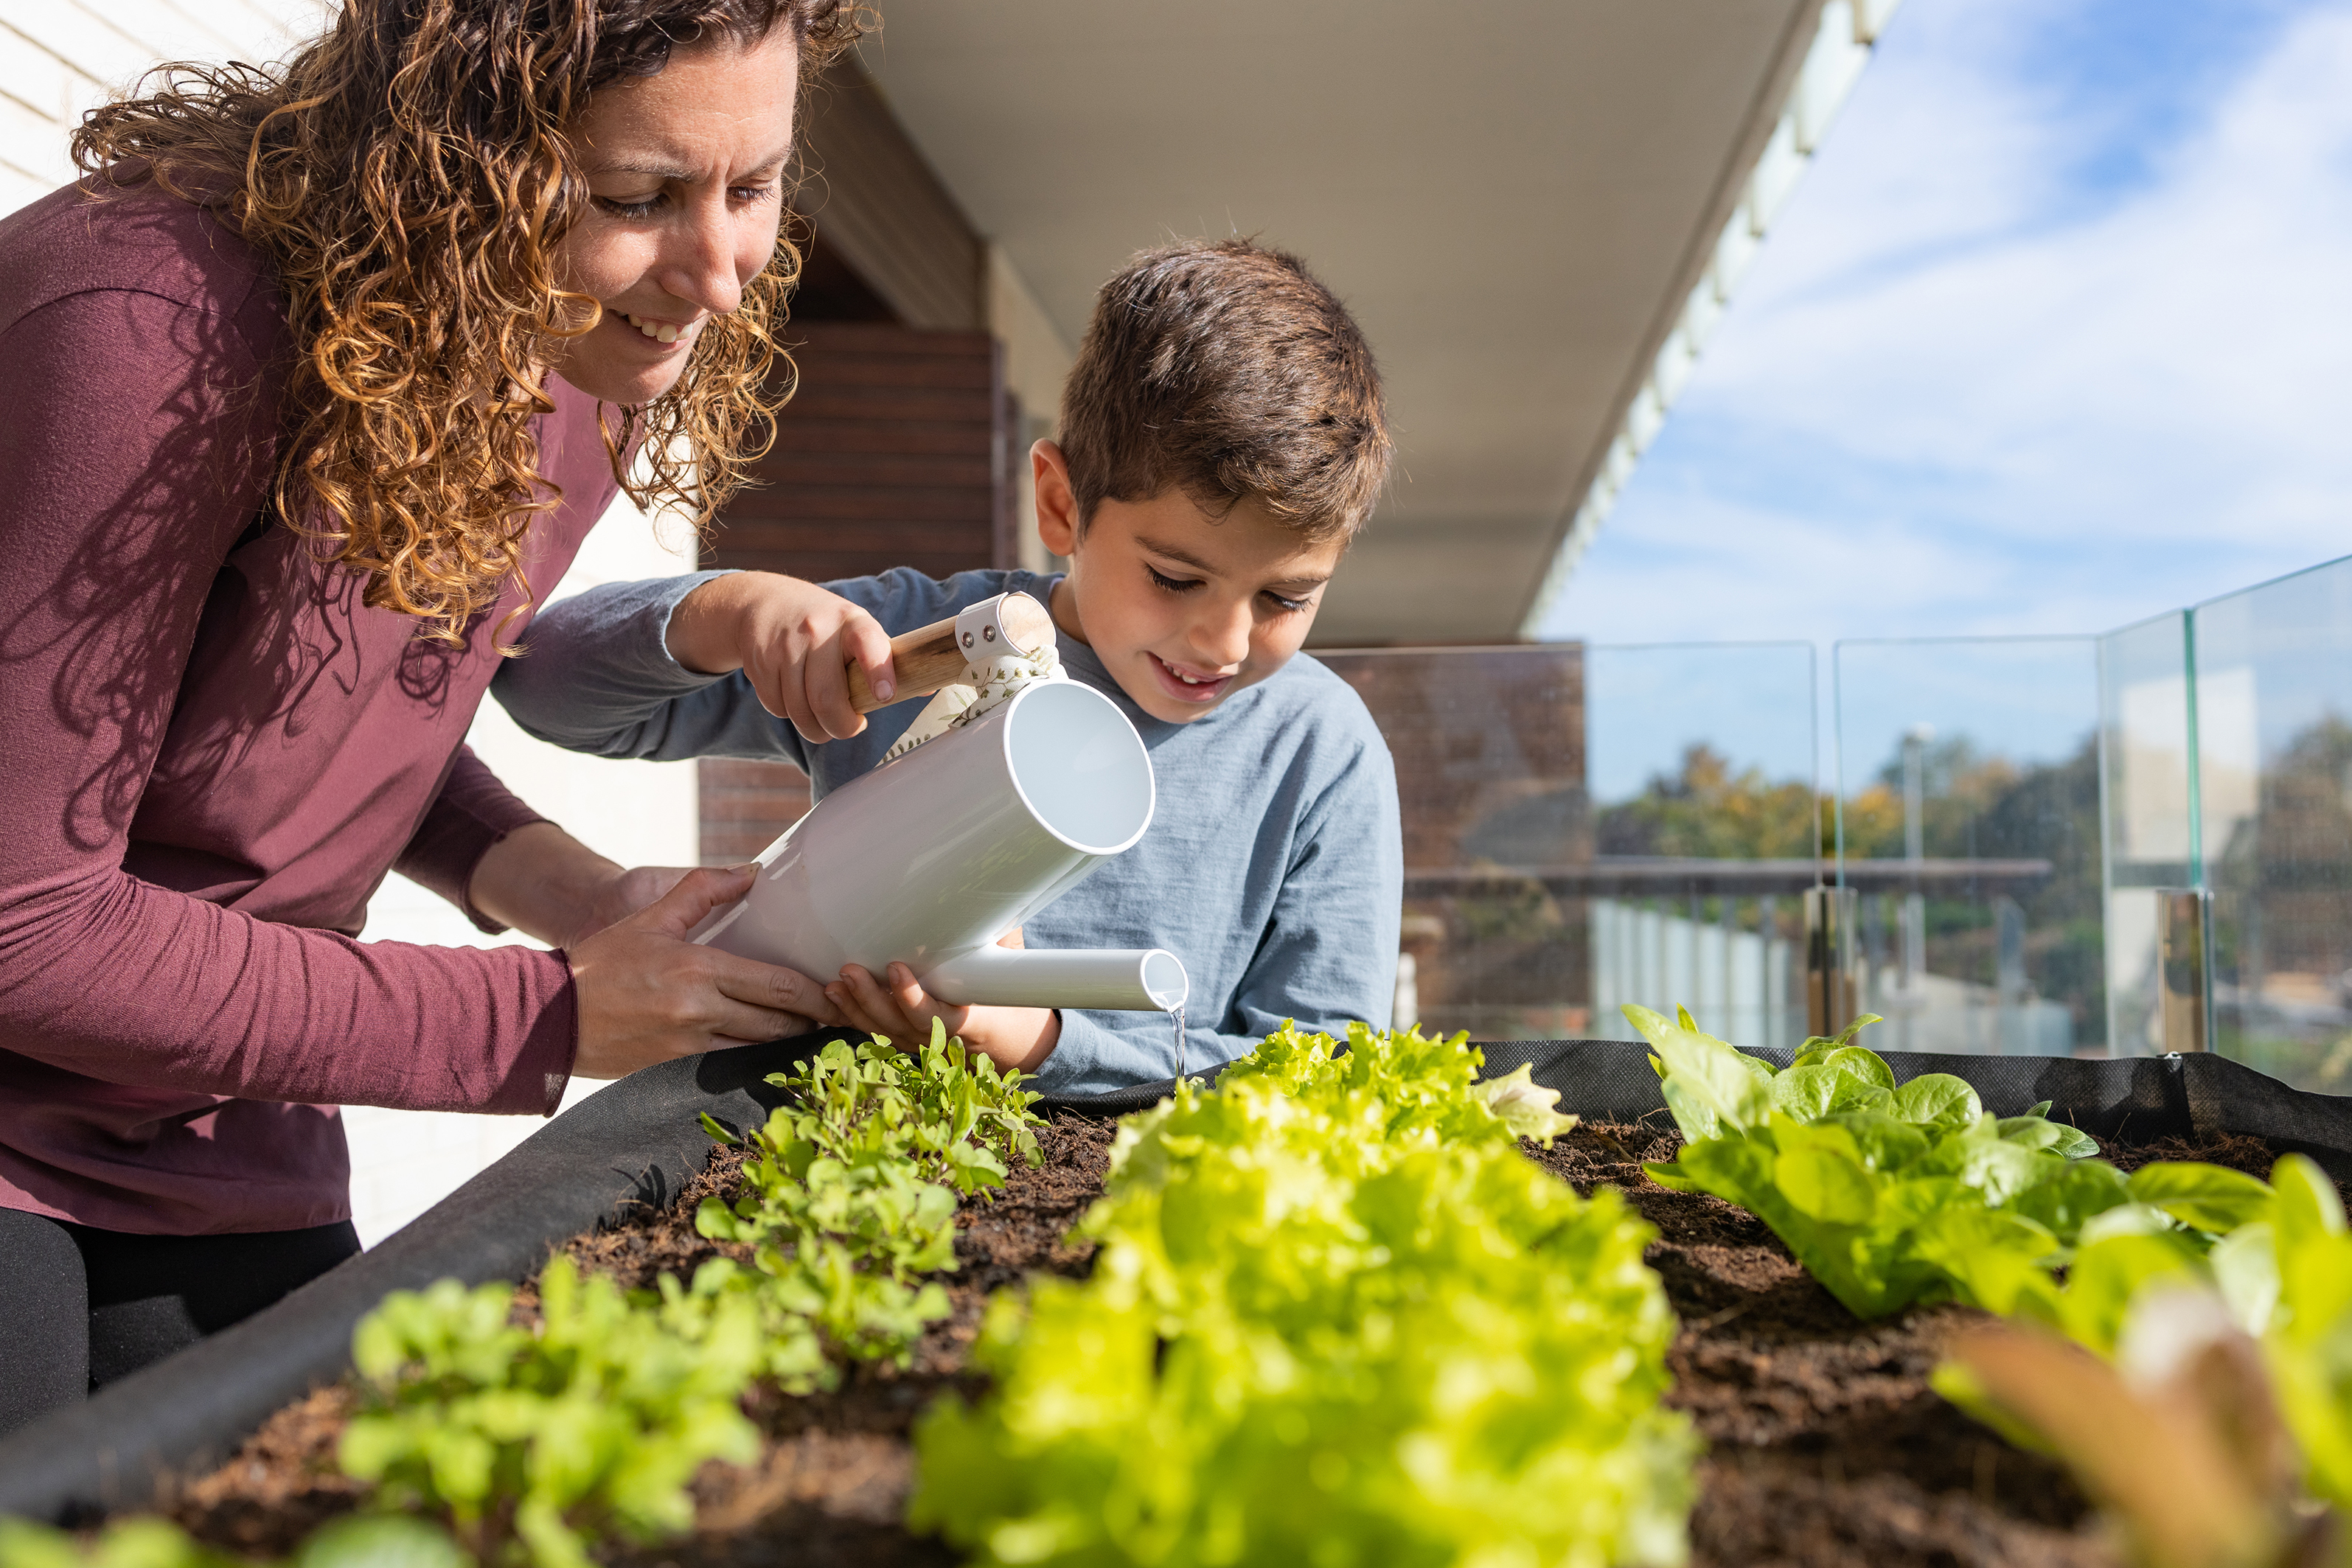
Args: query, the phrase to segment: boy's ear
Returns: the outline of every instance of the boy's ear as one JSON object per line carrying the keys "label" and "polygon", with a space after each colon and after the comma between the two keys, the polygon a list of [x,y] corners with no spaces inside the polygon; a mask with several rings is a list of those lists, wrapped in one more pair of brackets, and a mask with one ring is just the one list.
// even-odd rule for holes
{"label": "boy's ear", "polygon": [[1031,449],[1037,529],[1041,539],[1050,552],[1066,558],[1074,555],[1079,531],[1076,505],[1065,455],[1054,440],[1041,438]]}

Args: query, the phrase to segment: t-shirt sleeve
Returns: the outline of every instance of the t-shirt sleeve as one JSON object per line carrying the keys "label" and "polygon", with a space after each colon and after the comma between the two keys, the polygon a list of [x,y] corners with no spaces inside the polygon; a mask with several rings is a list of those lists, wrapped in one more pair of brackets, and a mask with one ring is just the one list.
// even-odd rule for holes
{"label": "t-shirt sleeve", "polygon": [[[1188,1024],[1183,1051],[1186,1070],[1192,1072],[1247,1054],[1264,1036],[1295,1020],[1301,1028],[1339,1033],[1353,1019],[1384,1030],[1392,1019],[1403,888],[1401,820],[1392,758],[1366,716],[1366,735],[1350,760],[1302,815],[1292,854],[1263,937],[1223,1017]],[[1166,1078],[1175,1071],[1176,1047],[1170,1021],[1154,1014],[1065,1009],[1059,1042],[1036,1076],[1046,1092],[1090,1092]]]}
{"label": "t-shirt sleeve", "polygon": [[338,935],[263,921],[125,873],[125,850],[223,558],[259,508],[271,476],[277,397],[262,360],[221,314],[137,290],[93,290],[43,306],[0,331],[0,382],[26,390],[0,425],[0,728],[9,738],[10,831],[0,834],[0,1048],[105,1082],[267,1101],[541,1113],[561,1092],[576,1040],[575,998],[562,956],[517,947],[479,950],[360,944]]}
{"label": "t-shirt sleeve", "polygon": [[394,869],[461,909],[480,931],[496,936],[509,928],[487,916],[469,902],[469,883],[475,868],[489,848],[518,829],[547,820],[512,795],[468,746],[460,747],[433,802],[395,863]]}

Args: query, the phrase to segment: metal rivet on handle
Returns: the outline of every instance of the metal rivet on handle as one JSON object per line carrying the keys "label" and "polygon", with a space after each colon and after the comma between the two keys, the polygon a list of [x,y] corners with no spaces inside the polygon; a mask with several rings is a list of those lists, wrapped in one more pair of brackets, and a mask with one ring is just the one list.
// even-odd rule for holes
{"label": "metal rivet on handle", "polygon": [[995,637],[995,629],[992,624],[982,627],[982,636],[984,641],[993,641]]}
{"label": "metal rivet on handle", "polygon": [[974,645],[974,639],[971,633],[966,632],[962,635],[961,642],[963,646],[968,649]]}

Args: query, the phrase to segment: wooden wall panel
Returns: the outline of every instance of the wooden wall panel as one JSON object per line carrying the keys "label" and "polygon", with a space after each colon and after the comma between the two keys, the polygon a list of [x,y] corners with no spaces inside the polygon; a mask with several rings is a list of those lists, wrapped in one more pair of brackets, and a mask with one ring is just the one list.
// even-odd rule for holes
{"label": "wooden wall panel", "polygon": [[[1001,348],[986,332],[923,330],[878,322],[814,322],[792,327],[800,387],[779,418],[775,445],[758,471],[759,485],[738,495],[714,529],[707,566],[775,571],[818,581],[876,573],[902,564],[941,578],[969,569],[1013,565],[1012,465],[1020,421],[1002,384]],[[702,853],[705,863],[732,864],[751,858],[809,807],[807,781],[797,770],[780,764],[708,760],[701,765]]]}
{"label": "wooden wall panel", "polygon": [[906,324],[918,328],[967,329],[983,327],[984,243],[898,121],[876,85],[852,56],[844,56],[813,89],[803,140],[803,164],[793,205],[813,220],[823,239]]}

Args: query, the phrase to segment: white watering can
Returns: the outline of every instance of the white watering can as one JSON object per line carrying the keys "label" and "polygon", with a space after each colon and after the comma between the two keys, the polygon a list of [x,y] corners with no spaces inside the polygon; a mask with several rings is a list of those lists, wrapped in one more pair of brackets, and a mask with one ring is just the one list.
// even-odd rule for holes
{"label": "white watering can", "polygon": [[[891,961],[906,962],[932,996],[946,1003],[1172,1011],[1183,1007],[1190,983],[1181,963],[1166,950],[1009,949],[996,943],[1108,858],[1140,839],[1154,814],[1155,785],[1148,754],[1131,724],[1108,697],[1073,681],[1034,683],[961,727],[950,729],[829,793],[761,854],[753,889],[698,927],[694,939],[740,956],[791,967],[827,983],[852,962],[881,976]],[[1024,652],[1053,634],[1050,619],[1034,599],[1013,593],[969,609],[956,619],[893,641],[900,701],[963,677],[964,654],[1000,643]],[[877,706],[853,671],[853,699],[862,712]]]}

